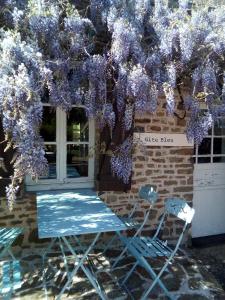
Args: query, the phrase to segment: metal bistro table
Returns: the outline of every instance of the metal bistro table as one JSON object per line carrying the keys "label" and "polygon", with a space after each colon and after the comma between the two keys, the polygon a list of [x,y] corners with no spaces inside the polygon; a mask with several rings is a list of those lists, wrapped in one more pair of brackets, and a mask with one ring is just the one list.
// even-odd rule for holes
{"label": "metal bistro table", "polygon": [[[47,253],[49,251],[55,242],[59,242],[60,249],[63,255],[65,265],[68,279],[57,298],[60,299],[62,295],[72,282],[73,276],[75,276],[80,267],[96,290],[101,299],[108,299],[100,286],[94,273],[84,264],[88,259],[88,255],[93,248],[99,238],[100,234],[104,232],[122,231],[127,229],[126,225],[104,204],[92,189],[78,189],[74,190],[65,190],[38,192],[37,197],[38,230],[39,238],[51,238],[52,240],[46,251]],[[78,257],[77,250],[72,246],[71,241],[72,236],[78,240],[79,236],[85,234],[93,234],[93,239],[90,243],[89,247],[85,248],[81,256]],[[68,269],[67,260],[63,246],[63,245],[67,247],[74,259],[74,269],[70,272]]]}

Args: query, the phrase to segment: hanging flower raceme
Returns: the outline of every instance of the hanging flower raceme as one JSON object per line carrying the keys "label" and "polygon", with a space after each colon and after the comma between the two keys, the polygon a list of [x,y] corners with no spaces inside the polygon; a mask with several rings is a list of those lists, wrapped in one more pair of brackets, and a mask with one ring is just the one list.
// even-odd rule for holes
{"label": "hanging flower raceme", "polygon": [[84,65],[84,70],[87,75],[89,83],[89,88],[85,101],[86,109],[88,116],[92,117],[95,116],[102,111],[104,105],[105,105],[107,97],[106,76],[106,72],[107,62],[106,58],[100,55],[95,55],[87,59]]}
{"label": "hanging flower raceme", "polygon": [[121,145],[117,147],[113,154],[111,158],[111,165],[113,173],[119,178],[123,180],[124,183],[128,184],[131,176],[132,168],[132,150],[133,146],[132,141],[132,137],[128,137]]}
{"label": "hanging flower raceme", "polygon": [[150,81],[144,69],[139,65],[136,65],[131,71],[128,77],[127,94],[128,97],[132,98],[135,104],[135,111],[138,112],[142,112],[146,110],[147,104],[149,97],[149,93]]}

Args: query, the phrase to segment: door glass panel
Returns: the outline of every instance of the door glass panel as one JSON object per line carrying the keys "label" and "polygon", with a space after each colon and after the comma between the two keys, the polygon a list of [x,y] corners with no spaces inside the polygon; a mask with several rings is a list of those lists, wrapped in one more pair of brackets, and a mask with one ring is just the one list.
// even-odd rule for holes
{"label": "door glass panel", "polygon": [[225,137],[225,119],[219,119],[217,123],[215,124],[214,129],[214,135],[216,136],[220,136],[224,135]]}
{"label": "door glass panel", "polygon": [[199,146],[198,149],[198,154],[201,155],[208,154],[208,156],[211,152],[211,138],[205,138]]}
{"label": "door glass panel", "polygon": [[225,154],[225,138],[214,138],[213,151],[214,154]]}
{"label": "door glass panel", "polygon": [[82,108],[72,108],[68,115],[67,122],[67,141],[79,142],[88,141],[89,137],[88,119],[86,115],[85,110]]}
{"label": "door glass panel", "polygon": [[198,157],[198,163],[210,163],[210,157]]}
{"label": "door glass panel", "polygon": [[214,163],[219,163],[220,162],[224,163],[225,161],[225,157],[214,157],[213,160]]}
{"label": "door glass panel", "polygon": [[55,179],[57,178],[56,165],[56,145],[45,145],[45,156],[48,162],[48,172],[46,176],[42,176],[41,179]]}
{"label": "door glass panel", "polygon": [[52,142],[56,141],[56,112],[52,107],[48,106],[44,106],[43,109],[43,119],[40,131],[40,134],[43,138],[45,142]]}
{"label": "door glass panel", "polygon": [[70,178],[84,177],[88,177],[88,145],[86,144],[84,145],[67,145],[67,177]]}

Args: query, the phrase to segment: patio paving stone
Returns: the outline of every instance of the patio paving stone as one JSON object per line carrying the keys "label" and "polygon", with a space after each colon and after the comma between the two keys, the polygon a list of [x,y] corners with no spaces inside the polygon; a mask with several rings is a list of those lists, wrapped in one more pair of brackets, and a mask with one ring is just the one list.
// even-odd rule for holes
{"label": "patio paving stone", "polygon": [[[172,273],[165,272],[163,276],[163,280],[165,284],[177,300],[225,300],[225,293],[221,284],[209,270],[209,266],[200,259],[197,255],[198,251],[194,249],[188,249],[187,252],[180,252],[171,268]],[[131,256],[121,260],[117,267],[111,272],[110,266],[120,252],[118,251],[109,251],[103,256],[100,251],[96,251],[91,257],[97,266],[99,278],[109,299],[118,300],[128,300],[132,299],[118,283],[122,277],[130,268],[134,260]],[[16,294],[13,299],[20,300],[37,300],[45,299],[44,289],[42,287],[42,280],[43,270],[42,259],[40,253],[30,253],[26,250],[23,254],[21,261],[24,273],[23,279],[24,281],[21,289]],[[49,300],[53,300],[67,280],[62,261],[56,251],[47,257],[48,265],[45,265],[46,271],[46,280],[48,284],[47,296]],[[63,294],[62,300],[78,299],[79,300],[100,300],[95,290],[86,278],[80,269],[78,275],[74,278],[72,287]],[[150,284],[151,280],[144,269],[138,267],[127,283],[127,287],[132,291],[133,299],[140,299],[143,292]],[[148,299],[156,299],[163,300],[167,299],[159,287],[156,286]],[[154,261],[154,267],[159,268],[163,263]],[[73,269],[73,260],[69,261],[69,268]],[[60,271],[55,272],[56,268]]]}

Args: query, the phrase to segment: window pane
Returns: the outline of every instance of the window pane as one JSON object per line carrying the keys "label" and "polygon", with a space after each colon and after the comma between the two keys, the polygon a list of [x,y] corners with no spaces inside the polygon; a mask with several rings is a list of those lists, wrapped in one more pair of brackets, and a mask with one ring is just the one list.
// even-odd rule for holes
{"label": "window pane", "polygon": [[214,157],[213,160],[214,163],[219,163],[220,162],[224,163],[225,161],[225,157]]}
{"label": "window pane", "polygon": [[67,145],[67,176],[68,178],[87,177],[88,175],[88,145]]}
{"label": "window pane", "polygon": [[88,123],[88,119],[86,116],[85,110],[82,108],[71,108],[73,109],[69,112],[67,120],[67,141],[88,141],[89,137],[88,136],[89,132]]}
{"label": "window pane", "polygon": [[211,138],[205,138],[199,146],[198,149],[198,154],[201,155],[207,154],[211,154]]}
{"label": "window pane", "polygon": [[214,135],[221,136],[221,135],[225,135],[225,119],[219,119],[218,121],[214,126]]}
{"label": "window pane", "polygon": [[56,165],[56,145],[45,145],[45,153],[46,153],[45,157],[47,158],[48,164],[48,174],[45,176],[41,177],[41,179],[55,179],[57,178]]}
{"label": "window pane", "polygon": [[43,119],[40,131],[40,134],[43,138],[45,142],[49,142],[56,141],[56,112],[52,107],[48,106],[44,106],[43,109]]}
{"label": "window pane", "polygon": [[213,151],[214,154],[225,154],[225,138],[214,138]]}
{"label": "window pane", "polygon": [[210,157],[198,157],[198,163],[210,163]]}

